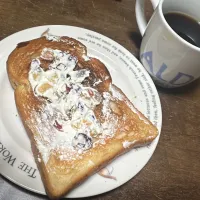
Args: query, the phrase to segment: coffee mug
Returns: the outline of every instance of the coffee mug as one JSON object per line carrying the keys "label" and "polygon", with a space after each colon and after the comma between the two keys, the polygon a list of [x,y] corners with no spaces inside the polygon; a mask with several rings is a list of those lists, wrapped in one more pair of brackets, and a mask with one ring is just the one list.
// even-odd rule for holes
{"label": "coffee mug", "polygon": [[140,31],[143,37],[140,49],[140,59],[143,65],[149,73],[155,82],[157,84],[163,87],[173,88],[183,86],[191,82],[200,77],[200,48],[193,45],[188,42],[178,35],[170,26],[165,19],[164,14],[168,13],[173,12],[183,13],[190,16],[198,21],[200,18],[200,0],[151,0],[154,9],[154,13],[147,25],[144,12],[144,4],[145,0],[136,0],[136,4],[135,8],[136,18],[138,25]]}

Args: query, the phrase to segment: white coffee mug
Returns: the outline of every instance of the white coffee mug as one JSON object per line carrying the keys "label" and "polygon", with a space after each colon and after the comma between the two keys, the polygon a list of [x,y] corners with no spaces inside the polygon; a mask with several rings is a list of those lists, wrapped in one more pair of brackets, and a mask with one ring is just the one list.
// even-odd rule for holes
{"label": "white coffee mug", "polygon": [[155,10],[150,20],[147,25],[144,13],[144,0],[136,0],[135,13],[136,11],[136,18],[138,25],[140,31],[143,37],[140,50],[140,59],[143,65],[158,85],[171,88],[183,86],[191,82],[200,77],[200,48],[196,47],[180,37],[169,25],[165,19],[164,16],[165,13],[174,12],[180,12],[188,15],[199,21],[200,21],[200,0],[151,0],[153,7]]}

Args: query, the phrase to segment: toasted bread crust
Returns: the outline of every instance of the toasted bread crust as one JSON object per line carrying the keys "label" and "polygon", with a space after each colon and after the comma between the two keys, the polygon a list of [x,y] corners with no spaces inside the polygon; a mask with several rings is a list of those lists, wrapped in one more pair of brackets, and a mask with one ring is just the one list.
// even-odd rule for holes
{"label": "toasted bread crust", "polygon": [[[14,51],[10,55],[7,62],[7,69],[9,78],[12,86],[15,90],[15,99],[17,108],[30,139],[33,153],[47,193],[52,199],[57,199],[67,194],[72,189],[83,181],[89,176],[96,172],[120,155],[133,148],[134,147],[144,145],[150,143],[158,135],[156,127],[137,110],[119,88],[112,84],[112,79],[105,65],[95,58],[91,58],[87,61],[83,60],[83,55],[87,55],[86,48],[83,44],[71,38],[63,37],[63,41],[59,41],[59,42],[46,40],[44,37],[26,42],[20,43]],[[83,84],[91,86],[98,90],[101,94],[106,91],[110,93],[114,98],[111,102],[113,106],[112,110],[113,114],[118,120],[118,126],[113,137],[106,138],[104,144],[99,143],[84,153],[82,157],[76,159],[60,160],[58,157],[58,152],[52,153],[46,165],[44,162],[36,144],[35,138],[39,135],[38,128],[41,125],[48,128],[50,121],[49,120],[38,122],[38,119],[42,119],[43,109],[48,102],[41,98],[35,96],[28,80],[28,75],[30,68],[30,63],[33,58],[40,55],[44,47],[48,48],[57,49],[70,52],[70,54],[74,55],[79,59],[76,68],[80,69],[85,68],[89,68],[91,72],[90,78]],[[94,109],[95,114],[100,121],[103,120],[101,112],[102,107],[99,105]],[[98,79],[102,82],[96,86],[92,83]],[[122,144],[129,142],[127,148]]]}

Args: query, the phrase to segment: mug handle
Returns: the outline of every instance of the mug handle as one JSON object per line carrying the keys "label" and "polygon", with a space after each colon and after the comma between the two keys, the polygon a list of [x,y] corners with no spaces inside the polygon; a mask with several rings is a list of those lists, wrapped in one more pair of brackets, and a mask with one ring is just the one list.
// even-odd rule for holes
{"label": "mug handle", "polygon": [[[136,0],[135,8],[136,18],[137,23],[141,34],[143,36],[147,26],[147,22],[145,16],[144,10],[145,8],[144,3],[145,5],[145,0]],[[151,0],[152,6],[153,4],[153,8],[155,11],[155,9],[159,3],[160,0]]]}

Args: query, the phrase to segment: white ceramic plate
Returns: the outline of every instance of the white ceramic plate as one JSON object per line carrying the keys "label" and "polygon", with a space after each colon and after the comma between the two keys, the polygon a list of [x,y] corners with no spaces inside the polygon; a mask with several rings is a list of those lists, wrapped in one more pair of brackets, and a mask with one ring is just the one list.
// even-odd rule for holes
{"label": "white ceramic plate", "polygon": [[[1,95],[0,102],[0,171],[1,174],[22,187],[40,194],[46,194],[32,154],[29,140],[16,109],[13,90],[10,85],[7,75],[6,68],[6,61],[8,56],[18,43],[40,37],[43,32],[49,28],[51,34],[63,36],[66,35],[77,39],[86,45],[88,49],[88,55],[98,58],[107,66],[113,79],[113,83],[120,87],[123,91],[139,110],[155,124],[160,132],[162,119],[161,107],[157,91],[151,79],[138,60],[133,55],[120,45],[112,40],[102,35],[92,31],[76,27],[68,26],[42,26],[21,31],[10,36],[0,42],[0,91]],[[85,197],[100,194],[111,190],[120,186],[132,178],[141,170],[151,157],[158,143],[159,137],[154,141],[151,145],[133,150],[118,158],[111,164],[114,170],[112,175],[116,177],[117,181],[104,178],[96,174],[91,177],[86,181],[67,195],[67,197]]]}

